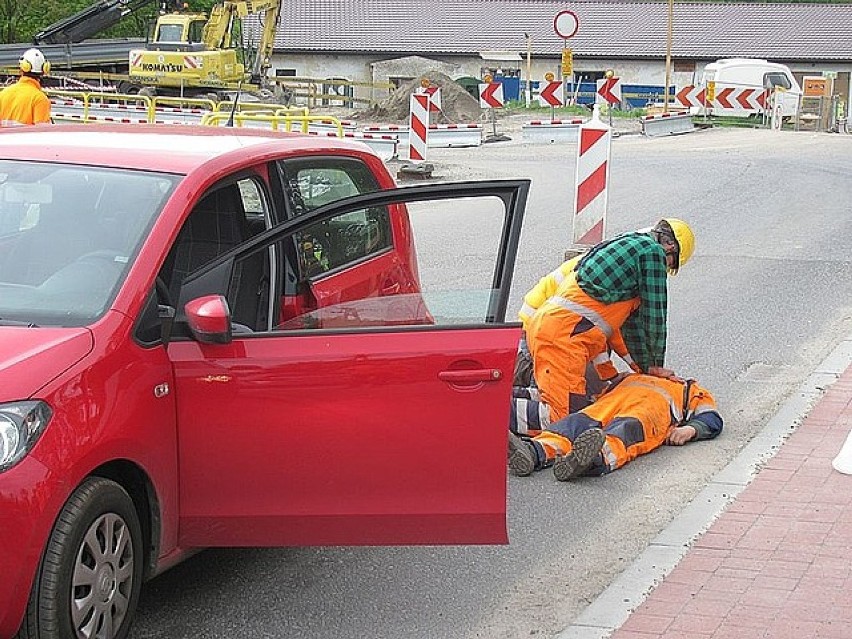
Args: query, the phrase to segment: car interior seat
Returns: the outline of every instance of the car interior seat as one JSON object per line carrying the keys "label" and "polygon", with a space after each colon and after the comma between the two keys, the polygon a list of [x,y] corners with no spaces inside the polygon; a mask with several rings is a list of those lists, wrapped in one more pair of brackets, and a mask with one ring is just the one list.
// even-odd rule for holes
{"label": "car interior seat", "polygon": [[[180,304],[189,300],[181,300],[181,287],[186,277],[249,238],[251,234],[237,185],[233,184],[216,190],[204,196],[193,209],[181,230],[163,269],[163,277],[173,301]],[[230,291],[219,291],[228,297],[233,321],[255,330],[262,326],[263,317],[261,299],[266,297],[263,284],[268,281],[268,266],[267,253],[262,251],[238,263]]]}

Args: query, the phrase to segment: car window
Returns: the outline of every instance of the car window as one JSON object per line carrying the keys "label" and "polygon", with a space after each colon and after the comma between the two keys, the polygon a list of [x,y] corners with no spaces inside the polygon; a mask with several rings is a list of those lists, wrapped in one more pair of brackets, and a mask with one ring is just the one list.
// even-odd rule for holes
{"label": "car window", "polygon": [[309,277],[316,277],[328,272],[352,265],[359,260],[369,257],[390,248],[392,241],[388,213],[385,207],[362,209],[340,217],[313,225],[297,236],[302,270]]}
{"label": "car window", "polygon": [[239,190],[243,209],[245,213],[252,235],[262,231],[271,225],[269,208],[264,198],[263,193],[259,184],[255,179],[246,178],[237,181],[237,186]]}
{"label": "car window", "polygon": [[[304,283],[300,312],[282,317],[276,328],[282,330],[348,329],[411,326],[453,326],[486,322],[495,293],[494,279],[506,216],[505,204],[500,198],[483,196],[392,205],[405,218],[404,225],[411,234],[411,255],[416,256],[412,265],[391,259],[385,269],[363,269],[364,277],[355,277],[355,269]],[[309,270],[311,261],[321,260],[308,245],[302,245],[300,257]],[[330,228],[346,226],[350,220],[348,212],[323,222]],[[463,278],[453,266],[463,262],[465,266]]]}
{"label": "car window", "polygon": [[159,28],[155,41],[160,42],[181,42],[183,38],[183,26],[179,24],[162,24]]}
{"label": "car window", "polygon": [[199,43],[204,42],[203,35],[203,31],[206,25],[206,21],[202,20],[195,20],[190,23],[188,37],[190,43]]}
{"label": "car window", "polygon": [[96,319],[108,308],[136,255],[178,178],[154,173],[56,164],[0,161],[0,318],[43,325],[84,325]]}
{"label": "car window", "polygon": [[763,86],[767,88],[781,87],[785,89],[790,89],[792,86],[788,77],[784,73],[776,72],[765,73]]}
{"label": "car window", "polygon": [[[310,226],[295,237],[303,271],[311,278],[327,272],[346,267],[357,261],[389,249],[393,244],[388,207],[373,207],[352,212],[329,221]],[[317,208],[351,196],[380,190],[375,178],[365,163],[349,158],[314,158],[305,160],[280,162],[279,167],[287,203],[288,218],[297,217]]]}
{"label": "car window", "polygon": [[[182,289],[184,280],[220,256],[261,232],[270,225],[269,203],[261,183],[256,178],[244,178],[215,186],[201,197],[188,216],[161,270],[160,277],[168,291],[172,302],[181,310],[186,300]],[[268,251],[259,253],[239,263],[237,273],[228,290],[222,291],[235,311],[234,321],[253,331],[266,327],[269,314],[269,289],[271,278],[271,257]]]}

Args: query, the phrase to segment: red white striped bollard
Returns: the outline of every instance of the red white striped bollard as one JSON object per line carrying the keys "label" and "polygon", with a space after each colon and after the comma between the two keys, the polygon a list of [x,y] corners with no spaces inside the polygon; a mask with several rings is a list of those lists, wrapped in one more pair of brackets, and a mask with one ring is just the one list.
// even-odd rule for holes
{"label": "red white striped bollard", "polygon": [[611,144],[611,129],[599,119],[599,105],[594,105],[593,115],[590,121],[580,126],[576,167],[573,227],[573,241],[575,245],[591,246],[600,242],[604,237],[607,208],[607,197]]}
{"label": "red white striped bollard", "polygon": [[429,124],[429,108],[430,96],[427,94],[411,94],[410,99],[409,153],[409,160],[412,162],[421,162],[425,161]]}

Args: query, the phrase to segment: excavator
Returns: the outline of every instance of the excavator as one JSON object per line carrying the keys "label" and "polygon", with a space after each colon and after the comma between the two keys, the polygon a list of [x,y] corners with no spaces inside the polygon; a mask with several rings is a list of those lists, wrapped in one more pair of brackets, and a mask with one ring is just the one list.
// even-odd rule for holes
{"label": "excavator", "polygon": [[[268,99],[270,92],[266,82],[282,0],[220,0],[208,14],[188,11],[184,0],[160,0],[159,15],[154,26],[152,36],[144,48],[129,49],[129,74],[117,82],[121,93],[163,94],[168,95],[219,97],[229,91],[246,91]],[[117,23],[126,16],[151,4],[155,0],[99,0],[88,7],[49,26],[34,36],[37,45],[69,45],[81,42]],[[242,17],[258,14],[261,27],[255,54],[247,70],[244,60],[249,57],[243,47]]]}
{"label": "excavator", "polygon": [[[190,96],[222,93],[236,88],[268,97],[269,91],[266,82],[276,29],[280,18],[281,0],[222,0],[213,7],[209,16],[203,13],[178,11],[160,14],[156,22],[152,39],[144,49],[131,50],[129,56],[129,82],[140,87],[140,93]],[[261,31],[254,58],[248,71],[241,57],[242,18],[254,14],[260,14]]]}

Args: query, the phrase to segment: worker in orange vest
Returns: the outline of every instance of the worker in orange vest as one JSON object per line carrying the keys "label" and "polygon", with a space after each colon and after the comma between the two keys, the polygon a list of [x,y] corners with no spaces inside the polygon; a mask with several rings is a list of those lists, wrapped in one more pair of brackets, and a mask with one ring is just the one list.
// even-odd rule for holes
{"label": "worker in orange vest", "polygon": [[574,270],[580,259],[579,255],[565,261],[556,269],[541,278],[537,284],[525,294],[522,307],[518,313],[518,317],[522,324],[522,336],[520,340],[513,381],[513,386],[518,387],[536,386],[532,373],[533,363],[526,339],[526,333],[528,325],[538,309],[550,298],[555,294],[559,286]]}
{"label": "worker in orange vest", "polygon": [[666,340],[667,291],[666,276],[677,272],[689,259],[694,251],[695,238],[691,228],[684,221],[674,218],[663,218],[653,228],[620,235],[598,244],[580,259],[572,271],[565,273],[555,292],[524,321],[524,333],[533,364],[534,387],[513,389],[513,402],[509,429],[518,434],[540,430],[589,404],[592,399],[586,380],[586,364],[593,364],[601,380],[611,379],[617,372],[609,355],[614,351],[634,371],[665,377],[674,374],[663,366]]}
{"label": "worker in orange vest", "polygon": [[50,64],[39,49],[32,48],[23,53],[19,61],[20,77],[16,83],[0,91],[0,127],[13,127],[51,122],[51,106],[49,98],[42,92],[41,77],[50,72]]}
{"label": "worker in orange vest", "polygon": [[534,437],[525,437],[509,432],[509,470],[515,476],[529,476],[533,471],[552,466],[556,480],[564,481],[583,475],[603,475],[622,467],[640,455],[647,454],[664,444],[682,445],[690,441],[715,438],[722,431],[723,423],[712,394],[694,381],[635,373],[621,373],[592,404],[554,423]]}

